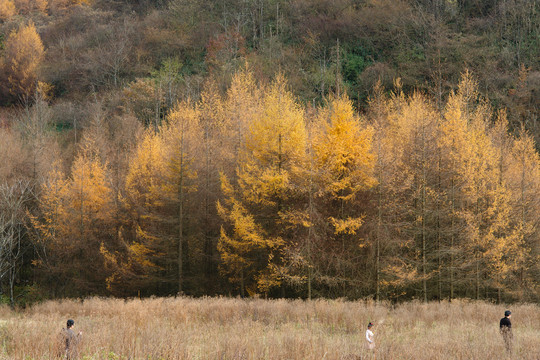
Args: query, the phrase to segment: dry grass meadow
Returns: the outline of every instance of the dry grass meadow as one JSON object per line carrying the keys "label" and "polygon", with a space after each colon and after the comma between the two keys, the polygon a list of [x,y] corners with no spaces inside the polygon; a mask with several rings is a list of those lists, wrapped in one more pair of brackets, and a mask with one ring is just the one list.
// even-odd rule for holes
{"label": "dry grass meadow", "polygon": [[[506,359],[540,359],[540,307],[536,305],[513,305],[514,350],[511,356],[506,355],[498,329],[498,321],[506,307],[482,302],[458,301],[426,304],[408,303],[395,306],[370,302],[278,300],[247,300],[224,298],[159,298],[127,300],[93,298],[82,301],[70,300],[45,302],[23,311],[13,312],[7,308],[0,309],[0,359],[58,359],[59,333],[68,318],[75,318],[75,330],[83,330],[83,338],[80,345],[80,359],[338,359]],[[366,349],[364,335],[367,321],[375,321],[376,353],[372,354]]]}

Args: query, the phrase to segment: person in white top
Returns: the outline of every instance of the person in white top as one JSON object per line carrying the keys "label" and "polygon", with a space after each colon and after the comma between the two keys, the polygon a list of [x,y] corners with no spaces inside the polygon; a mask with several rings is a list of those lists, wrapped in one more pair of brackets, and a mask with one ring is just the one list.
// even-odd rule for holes
{"label": "person in white top", "polygon": [[366,332],[366,334],[367,346],[369,350],[374,350],[375,346],[374,338],[374,334],[372,331],[373,325],[374,327],[373,323],[370,322],[368,325]]}

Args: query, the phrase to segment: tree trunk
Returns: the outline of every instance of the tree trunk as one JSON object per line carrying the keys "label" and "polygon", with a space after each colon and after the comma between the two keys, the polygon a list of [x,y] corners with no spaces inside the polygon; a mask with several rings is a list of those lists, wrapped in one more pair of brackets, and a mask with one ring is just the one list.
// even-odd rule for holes
{"label": "tree trunk", "polygon": [[312,298],[312,269],[311,248],[313,237],[313,221],[314,217],[313,200],[313,161],[312,146],[310,146],[310,163],[309,196],[309,224],[307,246],[308,274],[308,299],[311,300]]}
{"label": "tree trunk", "polygon": [[179,194],[179,212],[178,219],[179,223],[178,230],[178,294],[182,294],[183,290],[183,241],[184,243],[183,234],[183,230],[184,220],[183,216],[184,194],[183,182],[184,172],[183,166],[184,146],[184,129],[182,128],[180,156],[180,165]]}
{"label": "tree trunk", "polygon": [[[379,174],[378,178],[379,182],[378,189],[378,211],[377,228],[376,251],[376,302],[380,302],[380,244],[382,221],[382,188],[383,184],[382,173],[382,162],[379,160],[379,164],[378,166],[379,170]],[[381,149],[380,138],[378,144],[378,158],[380,160]]]}
{"label": "tree trunk", "polygon": [[479,274],[480,272],[479,263],[479,259],[478,252],[475,257],[476,257],[476,282],[475,286],[476,290],[476,300],[479,300],[480,296],[480,278]]}
{"label": "tree trunk", "polygon": [[426,266],[427,268],[426,259],[426,238],[425,221],[426,209],[425,211],[426,203],[426,186],[427,178],[426,174],[425,153],[425,131],[424,124],[422,124],[422,155],[421,164],[422,168],[421,193],[421,225],[422,247],[422,284],[423,298],[424,302],[427,302],[427,281],[426,277],[427,275]]}
{"label": "tree trunk", "polygon": [[440,203],[440,199],[439,197],[441,193],[441,170],[440,166],[441,162],[441,154],[439,148],[439,156],[437,168],[438,172],[438,180],[437,203],[437,245],[437,249],[438,271],[438,279],[437,283],[438,293],[438,301],[440,302],[442,298],[442,276],[441,272],[442,268],[442,262],[441,255],[442,251],[441,246],[441,236],[440,215],[441,207]]}
{"label": "tree trunk", "polygon": [[210,162],[211,157],[210,136],[208,129],[206,129],[206,135],[205,133],[206,141],[206,147],[205,151],[206,159],[205,163],[206,169],[205,189],[204,196],[204,205],[205,209],[204,216],[204,263],[204,272],[206,276],[209,276],[211,267],[212,251],[210,231],[210,201],[209,197],[210,191]]}
{"label": "tree trunk", "polygon": [[451,232],[450,255],[450,302],[454,297],[454,242],[455,210],[455,184],[453,175],[452,174],[451,185]]}

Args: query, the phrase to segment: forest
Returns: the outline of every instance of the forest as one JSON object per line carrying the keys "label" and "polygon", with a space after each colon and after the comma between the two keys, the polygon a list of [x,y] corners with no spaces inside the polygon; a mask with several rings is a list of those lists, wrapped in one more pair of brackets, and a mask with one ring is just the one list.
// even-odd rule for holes
{"label": "forest", "polygon": [[540,300],[540,128],[538,121],[540,78],[540,2],[531,0],[0,0],[0,177],[0,302],[20,306],[47,299],[96,296],[139,297],[178,295],[289,298],[335,298],[401,301],[469,298],[503,302]]}

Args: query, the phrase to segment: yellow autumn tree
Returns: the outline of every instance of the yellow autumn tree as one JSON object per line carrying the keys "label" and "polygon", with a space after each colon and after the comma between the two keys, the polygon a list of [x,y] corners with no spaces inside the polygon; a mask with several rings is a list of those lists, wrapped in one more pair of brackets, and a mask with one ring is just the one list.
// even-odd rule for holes
{"label": "yellow autumn tree", "polygon": [[436,145],[437,133],[437,120],[439,116],[428,98],[418,92],[406,97],[403,92],[400,78],[394,81],[395,89],[388,96],[380,84],[375,87],[368,114],[375,132],[372,148],[377,155],[374,174],[378,182],[371,193],[371,221],[365,222],[368,251],[366,268],[374,270],[366,272],[374,277],[375,297],[378,300],[386,296],[396,298],[411,293],[425,301],[432,297],[431,284],[439,266],[435,260],[440,252],[439,199],[437,192],[437,175],[438,153]]}
{"label": "yellow autumn tree", "polygon": [[436,189],[440,200],[438,207],[438,226],[444,230],[438,234],[442,253],[439,257],[439,278],[446,278],[447,290],[441,285],[440,294],[447,293],[450,299],[459,294],[478,298],[483,294],[496,293],[500,302],[505,292],[510,293],[510,280],[516,269],[516,264],[525,258],[526,250],[523,246],[522,226],[515,219],[515,191],[509,179],[513,162],[511,152],[514,140],[508,133],[508,123],[505,111],[499,111],[494,124],[492,111],[487,101],[479,96],[476,79],[466,70],[462,75],[457,91],[449,96],[438,127],[437,145],[439,154]]}
{"label": "yellow autumn tree", "polygon": [[261,108],[262,91],[256,83],[253,74],[246,63],[245,68],[235,74],[232,80],[231,85],[227,91],[224,107],[227,120],[225,131],[229,134],[226,138],[228,153],[224,154],[229,161],[236,159],[240,150],[244,145],[245,137],[251,124]]}
{"label": "yellow autumn tree", "polygon": [[110,216],[110,209],[109,205],[111,190],[106,177],[106,168],[99,158],[90,149],[91,145],[85,145],[72,165],[71,178],[68,195],[71,201],[70,207],[75,210],[77,214],[72,220],[77,223],[81,230],[87,230],[87,227],[95,220],[107,220]]}
{"label": "yellow autumn tree", "polygon": [[[48,249],[60,250],[61,244],[61,233],[59,235],[59,228],[61,232],[60,219],[67,218],[65,205],[65,201],[68,182],[64,173],[60,168],[60,165],[57,161],[41,185],[42,189],[40,200],[40,209],[43,216],[40,220],[37,216],[31,215],[31,221],[33,226],[37,231],[39,235],[35,239],[37,243],[37,249],[46,254]],[[44,265],[42,261],[37,261],[35,264]]]}
{"label": "yellow autumn tree", "polygon": [[389,251],[382,251],[382,249],[390,249],[393,237],[389,226],[384,226],[390,223],[386,210],[391,202],[396,200],[390,194],[391,190],[394,188],[391,183],[391,166],[394,160],[392,154],[388,151],[390,147],[389,137],[387,136],[388,124],[389,100],[380,80],[375,85],[373,92],[368,101],[369,109],[367,113],[370,123],[373,127],[374,131],[373,142],[373,151],[376,156],[375,173],[377,184],[375,188],[376,204],[376,220],[375,237],[372,241],[375,277],[375,299],[377,302],[381,299],[383,287],[382,269],[385,265],[387,256],[391,255]]}
{"label": "yellow autumn tree", "polygon": [[[462,195],[465,184],[464,178],[460,175],[464,171],[464,165],[472,155],[472,147],[468,142],[469,120],[466,102],[468,101],[463,92],[471,94],[472,90],[468,90],[450,94],[448,99],[439,124],[437,143],[441,155],[439,163],[441,178],[441,185],[445,201],[448,205],[445,210],[442,224],[447,228],[445,240],[445,245],[448,255],[445,260],[446,268],[444,272],[447,277],[449,296],[450,300],[454,298],[457,285],[463,282],[457,280],[461,266],[457,266],[464,263],[463,258],[464,225],[460,214],[462,204],[465,200]],[[462,87],[469,82],[468,77]]]}
{"label": "yellow autumn tree", "polygon": [[457,211],[457,215],[463,223],[461,248],[463,256],[460,260],[462,265],[460,274],[463,280],[474,286],[474,294],[469,294],[479,299],[480,293],[481,279],[486,272],[487,264],[486,252],[488,248],[487,236],[490,223],[488,216],[489,197],[496,184],[496,155],[488,134],[488,121],[491,115],[489,105],[479,97],[476,83],[469,72],[465,72],[461,79],[455,99],[454,110],[454,117],[467,124],[466,131],[463,135],[462,142],[462,147],[459,151],[460,156],[454,164],[457,174],[458,181],[461,185],[461,205]]}
{"label": "yellow autumn tree", "polygon": [[161,138],[159,135],[148,129],[144,134],[131,161],[128,173],[126,177],[126,190],[129,197],[134,203],[134,206],[146,206],[150,204],[156,203],[160,195],[160,190],[163,186],[165,171],[166,173],[165,155]]}
{"label": "yellow autumn tree", "polygon": [[63,283],[68,280],[63,266],[62,261],[65,256],[64,247],[66,240],[66,227],[64,223],[66,219],[70,216],[66,204],[67,200],[68,180],[62,170],[59,162],[56,162],[51,170],[44,179],[41,185],[41,191],[39,199],[39,210],[35,213],[29,213],[30,222],[34,231],[30,232],[38,257],[32,263],[36,271],[36,275],[40,282],[46,286],[53,295],[58,295],[67,293],[66,289],[60,289],[58,286],[59,282]]}
{"label": "yellow autumn tree", "polygon": [[510,135],[508,130],[509,126],[506,111],[499,110],[495,122],[489,129],[489,134],[495,154],[494,174],[497,178],[492,180],[492,185],[490,206],[491,210],[489,214],[491,223],[486,238],[488,245],[486,255],[490,279],[488,285],[497,289],[497,299],[501,303],[503,292],[511,289],[512,276],[518,269],[519,265],[525,263],[528,250],[523,241],[524,237],[523,224],[517,220],[515,209],[514,192],[508,180],[510,171],[513,161],[511,152],[515,139]]}
{"label": "yellow autumn tree", "polygon": [[161,190],[171,207],[175,234],[173,238],[176,245],[177,290],[180,294],[183,290],[185,261],[191,238],[187,234],[195,232],[188,232],[186,219],[190,211],[190,194],[197,190],[196,180],[198,175],[194,164],[197,160],[197,150],[202,136],[201,123],[201,112],[197,105],[189,99],[178,104],[168,116],[161,135],[165,146],[165,157],[167,166],[164,185]]}
{"label": "yellow autumn tree", "polygon": [[[473,173],[474,179],[469,178],[465,184],[473,184],[464,188],[465,199],[469,203],[464,206],[462,213],[467,225],[465,234],[468,235],[465,247],[471,250],[474,255],[476,297],[479,297],[480,283],[483,282],[484,287],[495,287],[501,299],[501,288],[510,274],[518,269],[518,264],[524,262],[526,249],[523,245],[523,236],[522,223],[515,221],[512,209],[512,193],[505,179],[505,157],[503,144],[499,142],[498,147],[492,141],[486,145],[485,137],[489,136],[488,129],[484,129],[480,134],[473,130],[469,131],[476,143],[472,157],[467,170]],[[501,130],[506,130],[506,119],[499,119],[497,126]],[[470,124],[477,130],[478,124],[474,121]],[[491,281],[480,280],[484,275],[488,277]]]}
{"label": "yellow autumn tree", "polygon": [[[375,157],[371,147],[373,132],[371,128],[361,124],[360,120],[353,110],[352,102],[346,96],[330,100],[328,107],[321,109],[320,113],[321,121],[325,123],[322,130],[315,139],[314,150],[316,167],[320,170],[320,178],[321,196],[327,196],[340,202],[339,212],[344,208],[344,204],[354,201],[359,191],[369,189],[377,183],[374,174]],[[362,223],[361,217],[353,218],[345,218],[336,212],[336,216],[329,219],[333,226],[336,234],[344,233],[353,234],[358,230]]]}
{"label": "yellow autumn tree", "polygon": [[[507,134],[507,122],[505,113],[501,111],[494,126],[490,126],[492,114],[489,104],[478,95],[476,82],[469,72],[465,72],[462,76],[457,93],[452,95],[447,103],[446,120],[441,128],[442,133],[440,145],[447,151],[442,153],[446,160],[446,166],[450,166],[451,188],[447,192],[450,196],[452,224],[452,254],[460,254],[459,262],[462,266],[454,269],[461,279],[462,284],[475,291],[468,294],[479,299],[483,289],[496,289],[500,298],[500,291],[505,280],[515,267],[512,263],[518,258],[523,258],[519,250],[521,246],[520,226],[512,219],[512,194],[505,178],[509,161],[507,153],[511,142]],[[459,236],[457,244],[453,241]]]}
{"label": "yellow autumn tree", "polygon": [[[131,162],[126,179],[126,195],[123,201],[130,214],[126,228],[131,230],[127,241],[129,249],[127,258],[108,253],[110,262],[116,269],[116,275],[110,279],[110,286],[120,291],[135,293],[152,294],[157,283],[161,284],[159,290],[164,293],[178,293],[183,291],[185,262],[193,232],[187,219],[193,211],[191,194],[197,189],[196,183],[197,175],[195,165],[197,145],[201,138],[200,123],[200,112],[196,103],[187,100],[176,105],[158,131],[148,130],[141,139]],[[131,286],[125,286],[124,279],[131,279]]]}
{"label": "yellow autumn tree", "polygon": [[511,147],[509,164],[505,179],[512,193],[511,199],[512,207],[512,217],[516,223],[522,242],[520,248],[512,254],[509,260],[513,261],[513,267],[507,282],[509,288],[513,289],[513,293],[518,300],[536,299],[540,294],[540,289],[535,283],[540,273],[540,242],[538,241],[540,232],[539,218],[540,210],[540,163],[540,156],[535,149],[535,143],[532,136],[525,129],[521,128]]}
{"label": "yellow autumn tree", "polygon": [[[270,256],[268,253],[276,247],[282,245],[282,241],[278,239],[268,239],[268,235],[260,225],[256,223],[255,218],[236,196],[236,191],[226,177],[222,174],[221,183],[222,190],[225,200],[217,202],[218,213],[231,230],[230,234],[222,227],[217,247],[221,257],[222,272],[228,276],[228,280],[239,285],[241,297],[245,295],[246,290],[251,295],[267,290],[267,279],[263,278],[259,289],[259,276],[266,272],[269,265]],[[266,262],[260,263],[259,258],[266,259]]]}
{"label": "yellow autumn tree", "polygon": [[0,19],[1,21],[5,21],[9,19],[16,14],[16,9],[15,5],[12,0],[0,0]]}
{"label": "yellow autumn tree", "polygon": [[318,275],[318,280],[337,291],[334,295],[346,296],[351,293],[341,291],[352,281],[356,281],[358,274],[351,270],[355,268],[354,261],[365,245],[360,232],[367,207],[359,198],[360,193],[369,189],[377,183],[374,172],[376,159],[372,149],[373,130],[354,112],[352,102],[345,96],[330,98],[326,107],[320,108],[313,132],[313,165],[314,203],[319,215],[325,219],[324,223],[319,223],[314,230],[319,236],[318,246],[322,251],[312,255],[315,271]]}
{"label": "yellow autumn tree", "polygon": [[261,293],[267,294],[272,288],[281,285],[280,267],[282,263],[281,251],[287,244],[283,236],[284,219],[289,208],[295,201],[295,186],[298,182],[305,155],[306,135],[302,108],[286,88],[286,81],[279,75],[265,93],[261,104],[239,149],[239,157],[236,174],[236,183],[231,182],[226,176],[222,175],[222,188],[225,199],[218,203],[218,211],[225,222],[218,244],[218,249],[222,258],[222,270],[231,281],[238,284],[242,295],[246,289],[250,294]]}
{"label": "yellow autumn tree", "polygon": [[[218,213],[222,220],[229,226],[236,223],[245,230],[237,230],[243,234],[242,239],[247,237],[248,228],[251,232],[251,237],[257,237],[255,225],[241,202],[236,201],[235,187],[231,184],[237,184],[238,173],[237,169],[240,153],[245,153],[245,139],[249,132],[249,126],[254,122],[262,108],[261,103],[263,94],[247,64],[245,68],[237,72],[233,77],[231,84],[226,93],[223,106],[225,122],[222,131],[222,139],[223,145],[221,152],[223,162],[220,173],[221,192],[223,199],[218,201]],[[255,265],[249,258],[253,249],[248,242],[235,241],[233,237],[229,237],[222,226],[217,247],[221,257],[221,263],[222,272],[226,274],[231,282],[238,284],[242,295],[244,295],[245,284],[251,281],[248,269]],[[243,222],[248,224],[243,226]]]}
{"label": "yellow autumn tree", "polygon": [[414,132],[413,122],[411,116],[404,116],[405,110],[409,105],[409,100],[405,96],[401,88],[401,81],[398,77],[394,82],[395,90],[388,95],[379,82],[375,87],[373,95],[369,102],[370,108],[367,115],[374,130],[373,151],[376,155],[374,174],[377,180],[377,184],[373,189],[372,194],[376,212],[372,214],[371,221],[366,221],[365,230],[369,236],[367,266],[373,269],[375,299],[379,300],[385,296],[398,296],[405,293],[404,289],[418,281],[419,275],[417,266],[411,257],[410,249],[414,247],[410,230],[413,226],[407,214],[411,212],[411,195],[414,182],[414,174],[411,170],[407,155],[411,154],[414,150],[411,146]]}
{"label": "yellow autumn tree", "polygon": [[[221,196],[220,187],[220,172],[229,167],[231,152],[229,135],[231,136],[231,119],[227,114],[226,101],[215,81],[212,79],[207,81],[201,94],[200,100],[197,105],[200,112],[200,122],[199,126],[201,137],[197,153],[198,160],[195,165],[197,169],[199,185],[197,189],[196,200],[199,204],[196,208],[196,214],[200,220],[197,229],[201,235],[194,238],[190,249],[192,254],[201,254],[199,261],[192,261],[190,267],[195,272],[200,274],[209,275],[217,270],[218,265],[215,253],[216,242],[219,237],[221,221],[216,211],[216,203]],[[200,289],[213,287],[211,283],[206,282],[199,285]]]}
{"label": "yellow autumn tree", "polygon": [[44,48],[40,37],[33,22],[29,24],[11,32],[5,44],[4,72],[6,73],[9,92],[14,96],[21,100],[25,101],[29,99],[36,89],[38,77],[38,68],[44,53]]}
{"label": "yellow autumn tree", "polygon": [[282,210],[282,202],[287,199],[289,184],[300,172],[305,156],[306,133],[303,118],[303,109],[295,100],[293,96],[286,88],[286,81],[280,74],[265,94],[261,110],[250,126],[245,141],[245,147],[240,154],[240,163],[242,175],[240,180],[247,191],[245,199],[253,203],[268,206],[274,206],[278,211]]}
{"label": "yellow autumn tree", "polygon": [[45,251],[44,261],[39,265],[51,288],[58,295],[70,296],[77,295],[106,294],[106,280],[108,276],[102,249],[114,251],[118,248],[114,237],[112,194],[106,168],[98,155],[92,139],[85,138],[71,168],[71,175],[65,178],[57,166],[50,174],[47,181],[44,185],[40,203],[42,218],[34,219],[34,223],[37,230],[37,238]]}
{"label": "yellow autumn tree", "polygon": [[417,283],[420,283],[422,300],[427,301],[429,297],[429,283],[437,270],[432,260],[437,252],[438,213],[437,204],[436,178],[438,155],[436,146],[437,128],[436,123],[438,115],[429,100],[423,95],[417,92],[406,98],[398,87],[398,93],[389,101],[388,124],[385,130],[390,153],[391,164],[386,163],[393,173],[393,179],[384,181],[393,185],[390,191],[387,184],[385,190],[385,197],[393,200],[386,202],[393,213],[394,235],[400,246],[400,255],[388,262],[388,268],[384,271],[389,284],[409,290]]}
{"label": "yellow autumn tree", "polygon": [[125,194],[122,201],[129,214],[123,235],[126,248],[124,253],[113,253],[103,250],[108,266],[112,268],[112,273],[107,280],[107,286],[113,293],[119,295],[132,296],[136,294],[146,294],[148,290],[152,288],[164,265],[163,257],[166,252],[169,239],[166,229],[163,229],[163,222],[165,202],[162,190],[165,185],[167,169],[166,156],[162,138],[152,130],[147,130],[141,138],[136,150],[131,159],[125,181]]}
{"label": "yellow autumn tree", "polygon": [[103,293],[105,289],[107,274],[103,269],[104,260],[101,248],[114,248],[114,244],[108,243],[114,239],[113,228],[110,223],[113,218],[112,208],[112,191],[109,184],[106,167],[92,148],[91,139],[88,144],[84,144],[73,164],[71,170],[71,175],[66,192],[67,197],[66,206],[69,217],[63,220],[66,230],[65,239],[67,243],[65,248],[71,256],[76,257],[83,253],[85,261],[75,262],[70,272],[74,271],[83,275],[74,281],[79,291],[86,288],[87,293]]}

